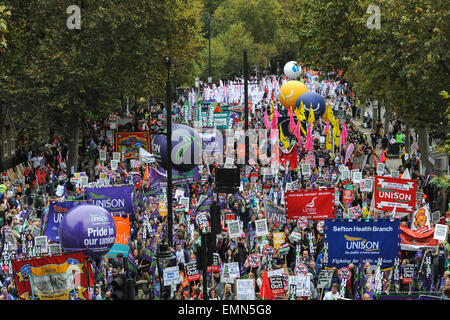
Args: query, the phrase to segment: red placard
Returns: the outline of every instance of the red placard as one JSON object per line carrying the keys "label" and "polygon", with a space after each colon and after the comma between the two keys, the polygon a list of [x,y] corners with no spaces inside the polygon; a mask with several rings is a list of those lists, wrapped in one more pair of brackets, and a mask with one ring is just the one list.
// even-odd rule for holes
{"label": "red placard", "polygon": [[417,181],[413,180],[388,177],[379,176],[375,176],[374,185],[374,203],[375,209],[379,210],[392,212],[395,206],[396,208],[396,212],[403,213],[409,213],[414,212],[416,204]]}
{"label": "red placard", "polygon": [[351,203],[353,200],[353,191],[351,190],[343,190],[343,203]]}
{"label": "red placard", "polygon": [[331,218],[334,218],[334,211],[333,207],[334,199],[334,191],[332,188],[327,190],[307,191],[303,190],[286,192],[286,200],[285,198],[288,219],[297,219],[301,217],[307,217],[307,219],[314,219],[319,220]]}

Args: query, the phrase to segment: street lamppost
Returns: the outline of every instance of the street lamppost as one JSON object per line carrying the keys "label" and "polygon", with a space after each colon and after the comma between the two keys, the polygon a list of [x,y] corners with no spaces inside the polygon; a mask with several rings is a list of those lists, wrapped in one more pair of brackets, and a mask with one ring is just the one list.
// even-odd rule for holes
{"label": "street lamppost", "polygon": [[[158,274],[160,286],[160,297],[162,298],[166,298],[168,299],[170,297],[166,297],[166,290],[163,290],[165,287],[161,278],[161,275],[163,271],[169,264],[171,259],[174,257],[172,253],[169,249],[169,245],[164,243],[160,243],[158,246],[158,249],[156,257],[157,259]],[[164,292],[164,297],[163,295]]]}
{"label": "street lamppost", "polygon": [[167,125],[167,137],[166,135],[167,143],[167,202],[167,206],[168,212],[167,216],[168,230],[168,240],[169,246],[172,246],[173,234],[172,198],[172,161],[171,157],[172,145],[172,119],[171,96],[170,69],[171,67],[171,57],[167,56],[164,59],[167,70],[166,96]]}

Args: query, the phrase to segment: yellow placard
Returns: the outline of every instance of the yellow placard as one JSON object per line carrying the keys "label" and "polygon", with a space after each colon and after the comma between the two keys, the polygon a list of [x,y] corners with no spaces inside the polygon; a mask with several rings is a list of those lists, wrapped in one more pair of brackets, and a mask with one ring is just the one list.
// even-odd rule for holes
{"label": "yellow placard", "polygon": [[285,241],[285,233],[283,232],[274,232],[273,234],[273,238],[274,248],[278,250],[281,244],[283,244]]}

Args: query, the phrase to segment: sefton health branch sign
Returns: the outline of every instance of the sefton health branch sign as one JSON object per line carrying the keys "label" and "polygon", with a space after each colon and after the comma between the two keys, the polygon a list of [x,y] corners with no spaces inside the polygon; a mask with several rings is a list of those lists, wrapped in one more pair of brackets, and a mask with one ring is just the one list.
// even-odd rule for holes
{"label": "sefton health branch sign", "polygon": [[376,264],[379,258],[383,259],[382,265],[391,267],[394,263],[394,258],[397,257],[400,249],[399,239],[400,231],[400,221],[397,219],[392,221],[388,219],[378,219],[378,221],[351,221],[347,220],[339,221],[334,221],[330,219],[325,222],[325,239],[328,243],[328,256],[329,266],[338,268],[347,267],[350,262],[357,266],[362,257],[364,263],[368,261],[371,265]]}

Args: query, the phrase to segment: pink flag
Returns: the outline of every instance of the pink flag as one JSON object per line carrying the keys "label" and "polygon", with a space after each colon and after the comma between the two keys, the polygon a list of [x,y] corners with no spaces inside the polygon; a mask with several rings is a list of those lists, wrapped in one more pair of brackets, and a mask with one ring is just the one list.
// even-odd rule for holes
{"label": "pink flag", "polygon": [[345,146],[346,140],[348,136],[348,134],[345,122],[343,122],[342,127],[341,137],[341,141],[340,143]]}
{"label": "pink flag", "polygon": [[265,111],[264,118],[264,123],[267,130],[270,130],[270,126],[268,114],[267,110],[267,106]]}
{"label": "pink flag", "polygon": [[278,118],[280,115],[276,109],[274,107],[272,120],[272,124],[271,128],[273,129],[277,129],[278,127]]}
{"label": "pink flag", "polygon": [[290,120],[289,126],[289,130],[290,132],[294,132],[296,128],[296,126],[293,116],[291,109],[287,109],[290,111],[288,111]]}
{"label": "pink flag", "polygon": [[310,151],[312,152],[313,150],[313,142],[312,131],[312,127],[311,124],[308,128],[308,130],[305,144],[305,148]]}
{"label": "pink flag", "polygon": [[325,137],[328,133],[329,129],[329,120],[326,121],[326,126],[324,134],[325,134]]}
{"label": "pink flag", "polygon": [[345,156],[344,165],[346,165],[352,155],[353,151],[354,151],[355,147],[353,143],[351,143],[347,148]]}

